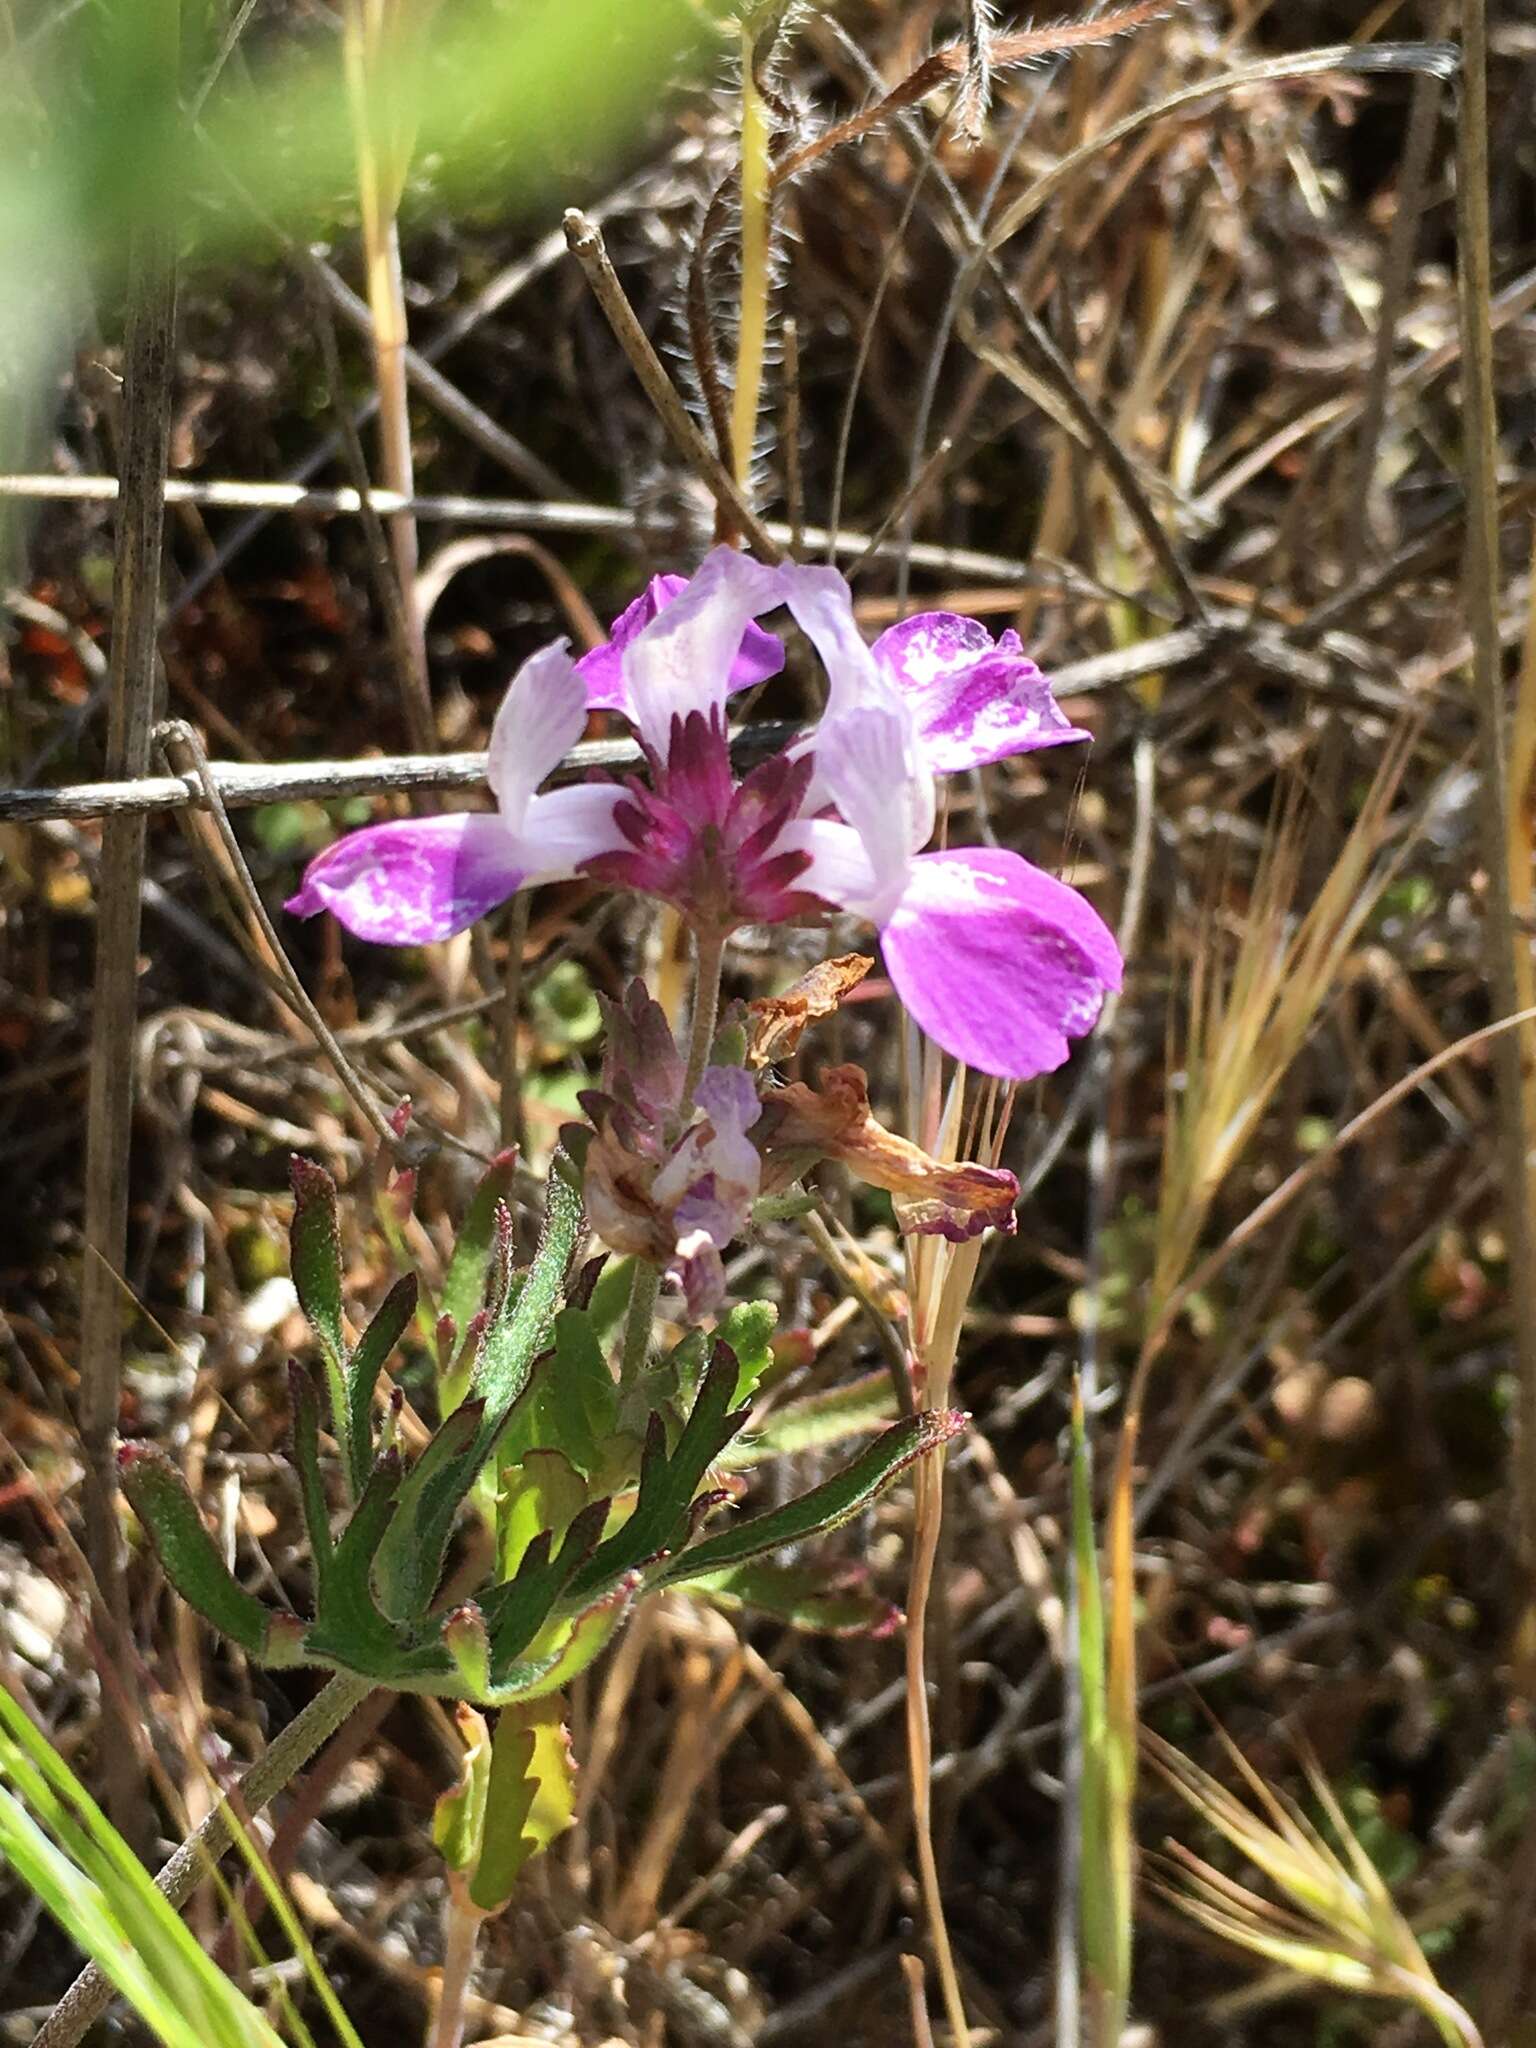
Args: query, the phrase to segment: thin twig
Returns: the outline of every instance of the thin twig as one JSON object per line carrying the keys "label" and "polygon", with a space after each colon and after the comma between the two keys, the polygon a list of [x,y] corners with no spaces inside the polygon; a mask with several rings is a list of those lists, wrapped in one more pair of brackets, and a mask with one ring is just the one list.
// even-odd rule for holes
{"label": "thin twig", "polygon": [[[1463,72],[1459,111],[1457,175],[1467,491],[1466,606],[1472,639],[1472,678],[1477,710],[1482,785],[1479,806],[1486,876],[1488,973],[1498,1008],[1508,1014],[1520,1007],[1516,952],[1531,942],[1513,918],[1508,859],[1508,777],[1499,610],[1498,444],[1490,314],[1492,292],[1487,90],[1487,30],[1484,0],[1462,0]],[[1520,1036],[1501,1035],[1495,1053],[1514,1346],[1518,1369],[1518,1424],[1513,1475],[1522,1561],[1527,1574],[1536,1575],[1536,1220],[1529,1158],[1533,1135],[1528,1128]],[[1536,1598],[1535,1576],[1526,1587],[1528,1603]],[[1524,1623],[1527,1641],[1533,1624],[1530,1610]]]}
{"label": "thin twig", "polygon": [[[106,1605],[121,1628],[128,1625],[113,1452],[120,1406],[123,1322],[118,1280],[126,1265],[129,1170],[134,1104],[141,909],[146,833],[143,815],[124,814],[106,822],[98,877],[96,949],[92,998],[92,1051],[86,1127],[84,1254],[81,1288],[78,1414],[85,1469],[86,1548]],[[147,222],[134,229],[130,243],[124,371],[122,473],[116,541],[106,762],[110,776],[135,779],[146,775],[160,683],[158,648],[163,510],[175,368],[176,268],[174,235]],[[109,1807],[119,1830],[140,1847],[150,1826],[145,1791],[125,1731],[112,1730],[103,1745]],[[145,56],[153,55],[152,87],[173,107],[181,68],[178,0],[162,0],[144,14]],[[135,1676],[122,1673],[132,1706]],[[103,1708],[109,1723],[118,1716],[111,1702]]]}
{"label": "thin twig", "polygon": [[288,1000],[308,1026],[346,1092],[387,1153],[399,1150],[401,1137],[341,1047],[287,957],[280,938],[256,888],[212,776],[198,736],[184,721],[172,720],[159,727],[157,736],[169,762],[193,778],[214,824],[232,874],[240,888],[243,904],[266,944]]}
{"label": "thin twig", "polygon": [[[487,755],[481,751],[450,754],[391,756],[365,760],[295,764],[207,763],[208,774],[221,802],[228,808],[245,808],[293,798],[335,799],[351,795],[396,793],[416,789],[482,789],[487,783]],[[0,820],[38,823],[61,818],[78,820],[119,814],[175,811],[202,802],[200,783],[181,776],[148,776],[126,781],[65,786],[51,790],[0,790]],[[641,767],[645,760],[636,742],[625,740],[578,742],[555,771],[554,780],[578,779],[594,768],[615,770]],[[786,723],[764,722],[740,729],[732,736],[733,753],[745,765],[792,741],[800,728]]]}
{"label": "thin twig", "polygon": [[599,227],[574,208],[564,216],[568,243],[603,313],[670,438],[737,530],[747,537],[762,560],[775,563],[783,560],[783,549],[747,505],[728,468],[700,432],[629,303],[610,260]]}
{"label": "thin twig", "polygon": [[[1397,202],[1383,268],[1375,344],[1361,419],[1339,568],[1339,581],[1349,584],[1359,573],[1368,539],[1372,481],[1387,404],[1399,316],[1410,282],[1440,104],[1442,79],[1427,70],[1415,78],[1397,188]],[[1438,0],[1433,27],[1436,39],[1443,35],[1449,17],[1449,0]]]}

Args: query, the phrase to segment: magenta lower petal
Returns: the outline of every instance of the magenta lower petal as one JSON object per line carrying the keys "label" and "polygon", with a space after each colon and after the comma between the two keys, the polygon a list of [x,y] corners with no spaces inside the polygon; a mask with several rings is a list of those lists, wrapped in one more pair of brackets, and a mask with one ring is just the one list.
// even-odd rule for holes
{"label": "magenta lower petal", "polygon": [[284,907],[303,918],[329,909],[353,935],[375,943],[412,946],[445,939],[459,933],[517,891],[528,873],[513,839],[495,814],[459,813],[431,818],[390,822],[351,833],[320,854],[309,865],[301,888]]}
{"label": "magenta lower petal", "polygon": [[881,672],[900,692],[915,718],[925,765],[934,773],[951,773],[1028,751],[1091,738],[1088,732],[1071,725],[1056,703],[1048,680],[1024,651],[1016,633],[1009,628],[996,643],[981,622],[943,612],[913,616],[884,632],[871,651]]}
{"label": "magenta lower petal", "polygon": [[881,935],[886,968],[908,1011],[934,1042],[977,1071],[1019,1080],[1053,1070],[1068,1057],[1070,1039],[1084,1036],[1097,1020],[1106,993],[1120,988],[1123,964],[1112,933],[1078,892],[1004,849],[973,848],[921,856],[912,863],[910,883]]}

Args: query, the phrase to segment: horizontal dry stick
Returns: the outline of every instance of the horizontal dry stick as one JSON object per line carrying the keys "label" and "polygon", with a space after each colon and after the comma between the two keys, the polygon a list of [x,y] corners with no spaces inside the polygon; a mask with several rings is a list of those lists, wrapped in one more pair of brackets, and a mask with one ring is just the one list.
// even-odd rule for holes
{"label": "horizontal dry stick", "polygon": [[[297,799],[329,799],[431,788],[473,790],[486,785],[487,756],[480,751],[439,755],[411,755],[291,764],[209,763],[211,775],[223,803],[232,810]],[[1189,627],[1054,670],[1052,680],[1062,696],[1085,696],[1126,685],[1146,675],[1208,661],[1228,647],[1238,648],[1257,664],[1307,687],[1328,688],[1334,679],[1330,664],[1323,658],[1293,650],[1279,637],[1240,632],[1233,613],[1206,627]],[[136,812],[174,811],[201,801],[195,789],[177,777],[161,776],[132,781],[77,784],[50,789],[0,789],[0,822],[39,822],[62,818],[80,820]],[[575,779],[591,769],[628,769],[642,766],[641,750],[628,739],[577,743],[555,772],[556,779]],[[732,747],[748,759],[762,758],[787,742],[798,728],[775,722],[736,728]]]}
{"label": "horizontal dry stick", "polygon": [[[547,533],[634,535],[641,528],[637,516],[621,508],[593,504],[425,494],[408,496],[378,488],[369,491],[369,501],[376,514],[410,510],[418,519]],[[165,484],[165,503],[217,509],[301,512],[323,517],[359,515],[364,509],[358,492],[351,488],[318,488],[299,484],[169,478]],[[999,581],[1031,579],[1034,573],[1029,562],[970,549],[915,542],[909,550],[912,566],[936,573]],[[0,499],[112,503],[118,495],[118,479],[104,475],[63,476],[46,473],[0,474]],[[847,531],[836,536],[836,553],[844,559],[861,557],[871,546],[869,536]],[[796,536],[789,525],[767,521],[761,528],[779,550],[787,549]],[[825,528],[810,527],[799,536],[807,548],[820,552],[834,540]],[[880,543],[879,554],[893,557],[901,551],[898,537]]]}
{"label": "horizontal dry stick", "polygon": [[[487,755],[482,751],[439,755],[409,755],[357,760],[265,765],[235,762],[210,762],[208,771],[221,802],[231,810],[302,798],[327,799],[428,788],[473,790],[487,785]],[[35,822],[58,818],[83,819],[141,812],[169,812],[204,803],[195,778],[165,775],[129,781],[73,785],[50,790],[0,790],[0,821]],[[639,768],[644,762],[638,745],[626,739],[577,743],[556,772],[557,779],[575,779],[591,769]],[[748,758],[761,758],[785,743],[799,728],[774,721],[736,730],[732,745]]]}

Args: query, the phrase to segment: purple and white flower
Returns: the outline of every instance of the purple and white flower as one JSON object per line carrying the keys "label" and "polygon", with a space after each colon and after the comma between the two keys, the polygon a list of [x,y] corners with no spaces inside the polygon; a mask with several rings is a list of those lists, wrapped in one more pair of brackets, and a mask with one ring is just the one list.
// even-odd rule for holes
{"label": "purple and white flower", "polygon": [[[689,580],[658,578],[617,623],[612,645],[573,663],[562,642],[533,655],[515,678],[493,726],[489,772],[498,812],[391,822],[348,836],[314,860],[289,908],[304,916],[328,907],[359,937],[409,945],[454,935],[521,888],[581,874],[672,901],[697,931],[719,938],[745,925],[849,911],[879,927],[889,976],[916,1021],[946,1050],[983,1072],[1020,1079],[1058,1067],[1121,980],[1121,957],[1105,924],[1077,892],[1011,852],[990,847],[924,852],[936,824],[936,776],[1089,736],[1067,722],[1042,675],[1010,631],[996,641],[978,622],[936,612],[893,626],[870,647],[858,631],[846,582],[829,567],[763,564],[720,546]],[[821,657],[828,679],[825,712],[809,734],[738,780],[729,758],[727,697],[776,671],[783,647],[755,621],[785,605]],[[574,787],[540,790],[595,708],[618,710],[631,723],[648,765],[649,779],[600,777]]]}

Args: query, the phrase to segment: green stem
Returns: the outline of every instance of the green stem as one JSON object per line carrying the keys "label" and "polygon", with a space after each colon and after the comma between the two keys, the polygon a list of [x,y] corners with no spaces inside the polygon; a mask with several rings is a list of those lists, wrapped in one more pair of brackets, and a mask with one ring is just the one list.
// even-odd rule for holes
{"label": "green stem", "polygon": [[626,1389],[634,1385],[645,1365],[649,1352],[661,1279],[661,1269],[649,1261],[637,1259],[634,1272],[624,1331],[621,1365],[621,1386]]}
{"label": "green stem", "polygon": [[[724,933],[695,932],[695,980],[689,1048],[679,1107],[680,1120],[686,1122],[692,1111],[694,1098],[714,1041],[718,1020],[725,939]],[[621,1387],[632,1387],[644,1368],[649,1352],[662,1275],[660,1268],[647,1261],[637,1259],[626,1317],[621,1357]]]}
{"label": "green stem", "polygon": [[724,949],[724,935],[695,932],[695,983],[689,1051],[679,1111],[684,1121],[691,1115],[695,1095],[713,1045],[718,1021]]}
{"label": "green stem", "polygon": [[[281,1733],[233,1789],[169,1858],[155,1882],[173,1906],[180,1905],[231,1843],[233,1835],[228,1816],[234,1808],[244,1824],[286,1786],[374,1688],[373,1680],[338,1672]],[[34,2048],[74,2048],[113,1999],[113,1985],[94,1964],[76,1978],[35,2037]]]}

